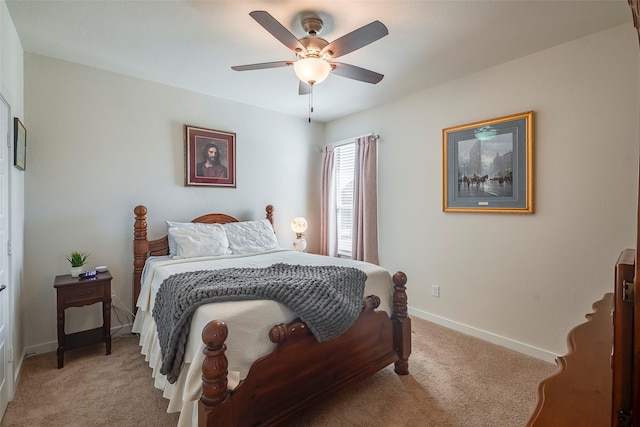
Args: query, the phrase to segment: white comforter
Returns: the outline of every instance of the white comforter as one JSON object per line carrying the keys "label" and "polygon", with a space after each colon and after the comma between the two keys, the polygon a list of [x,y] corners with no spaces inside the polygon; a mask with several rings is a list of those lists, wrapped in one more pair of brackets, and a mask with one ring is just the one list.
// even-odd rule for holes
{"label": "white comforter", "polygon": [[368,274],[364,295],[376,295],[382,300],[378,309],[391,314],[393,286],[389,272],[381,267],[364,262],[309,254],[286,249],[276,249],[256,254],[208,257],[174,260],[168,257],[153,257],[148,260],[143,273],[141,291],[137,302],[138,312],[131,331],[140,334],[141,350],[153,371],[154,385],[163,391],[163,395],[170,400],[167,412],[181,411],[179,426],[195,425],[197,420],[197,402],[201,393],[201,366],[204,358],[201,331],[209,321],[215,319],[224,321],[227,325],[229,332],[226,342],[229,374],[229,388],[233,389],[245,378],[252,363],[259,358],[272,352],[276,346],[268,338],[269,329],[276,324],[291,322],[297,315],[280,303],[268,300],[237,301],[208,304],[197,309],[194,314],[180,377],[175,384],[170,384],[160,372],[161,358],[155,323],[151,315],[157,291],[164,280],[171,275],[187,271],[206,270],[236,267],[265,267],[278,262],[302,265],[337,265],[357,267]]}

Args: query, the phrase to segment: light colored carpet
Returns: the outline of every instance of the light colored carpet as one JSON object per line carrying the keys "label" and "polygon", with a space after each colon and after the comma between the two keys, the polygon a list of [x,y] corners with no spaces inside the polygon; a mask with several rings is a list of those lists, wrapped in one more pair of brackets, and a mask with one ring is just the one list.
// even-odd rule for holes
{"label": "light colored carpet", "polygon": [[[538,381],[558,370],[556,366],[451,330],[424,320],[412,318],[412,337],[413,351],[409,361],[410,375],[399,377],[389,367],[352,389],[340,394],[296,423],[300,427],[378,426],[491,427],[524,426],[534,408]],[[112,355],[105,357],[103,344],[66,352],[64,369],[57,369],[55,352],[26,358],[14,401],[10,402],[0,426],[175,426],[178,414],[166,414],[167,402],[152,384],[151,371],[140,353],[136,336],[114,337]]]}

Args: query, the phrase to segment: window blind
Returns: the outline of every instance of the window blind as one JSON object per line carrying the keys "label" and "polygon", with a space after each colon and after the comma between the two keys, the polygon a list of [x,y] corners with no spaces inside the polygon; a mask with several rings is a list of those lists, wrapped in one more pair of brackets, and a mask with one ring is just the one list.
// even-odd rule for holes
{"label": "window blind", "polygon": [[336,195],[336,204],[337,210],[336,215],[338,251],[339,256],[351,257],[352,253],[352,236],[353,214],[353,196],[355,149],[355,143],[347,143],[334,148]]}

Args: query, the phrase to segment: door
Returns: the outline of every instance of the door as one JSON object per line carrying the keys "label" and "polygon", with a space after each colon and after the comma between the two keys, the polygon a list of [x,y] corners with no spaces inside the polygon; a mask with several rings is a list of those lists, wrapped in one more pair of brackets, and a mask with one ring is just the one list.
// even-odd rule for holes
{"label": "door", "polygon": [[13,320],[10,299],[11,290],[8,271],[9,225],[8,217],[9,207],[9,189],[8,185],[9,177],[9,170],[12,164],[9,154],[11,152],[8,148],[11,143],[11,126],[10,109],[5,99],[0,94],[0,231],[0,420],[8,403],[13,397],[13,347],[12,342]]}

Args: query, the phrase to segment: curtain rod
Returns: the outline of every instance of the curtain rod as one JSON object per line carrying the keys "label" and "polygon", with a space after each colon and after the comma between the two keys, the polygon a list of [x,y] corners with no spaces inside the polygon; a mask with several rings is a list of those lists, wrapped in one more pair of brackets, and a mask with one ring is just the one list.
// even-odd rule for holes
{"label": "curtain rod", "polygon": [[357,139],[369,136],[373,137],[375,140],[379,140],[380,136],[372,132],[368,134],[365,134],[350,138],[334,143],[328,144],[329,145],[335,146],[339,146],[354,142]]}

